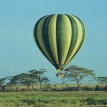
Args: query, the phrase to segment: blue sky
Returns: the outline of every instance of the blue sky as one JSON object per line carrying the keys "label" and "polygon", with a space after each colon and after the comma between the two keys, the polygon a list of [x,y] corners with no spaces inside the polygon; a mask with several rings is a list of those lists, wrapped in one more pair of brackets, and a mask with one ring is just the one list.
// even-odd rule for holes
{"label": "blue sky", "polygon": [[57,13],[64,14],[71,14],[76,16],[80,18],[83,22],[86,28],[86,38],[83,46],[78,53],[74,58],[68,65],[68,66],[72,65],[76,65],[88,68],[94,70],[94,71],[97,76],[107,76],[107,23],[107,11],[106,13],[107,8],[106,3],[107,5],[107,0],[0,0],[0,78],[3,77],[15,75],[24,72],[34,69],[46,68],[48,71],[46,75],[51,79],[51,82],[56,83],[60,81],[60,79],[56,77],[56,73],[57,73],[55,69],[40,52],[37,47],[33,39],[33,28],[37,20],[43,16],[49,14],[59,14]]}

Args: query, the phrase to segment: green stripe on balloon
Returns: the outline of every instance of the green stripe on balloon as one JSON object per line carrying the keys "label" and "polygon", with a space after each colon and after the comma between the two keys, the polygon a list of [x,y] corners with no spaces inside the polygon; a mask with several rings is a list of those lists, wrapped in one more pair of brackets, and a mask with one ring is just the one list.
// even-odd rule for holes
{"label": "green stripe on balloon", "polygon": [[[82,22],[78,17],[74,16],[75,17],[79,20],[82,27],[82,31],[83,35],[82,33],[82,39],[80,44],[78,48],[75,53],[71,59],[73,59],[73,58],[77,53],[80,49],[84,41],[85,35],[85,28]],[[68,62],[69,63],[71,60]]]}
{"label": "green stripe on balloon", "polygon": [[46,17],[45,16],[41,18],[36,22],[36,23],[34,27],[33,35],[34,37],[35,42],[40,50],[42,50],[39,43],[37,35],[37,28],[39,23],[42,19],[42,18]]}
{"label": "green stripe on balloon", "polygon": [[69,19],[71,23],[72,29],[72,35],[71,42],[68,54],[65,61],[66,64],[66,62],[71,54],[72,54],[72,52],[75,46],[77,40],[78,30],[76,29],[78,29],[75,21],[72,16],[68,15],[67,16]]}
{"label": "green stripe on balloon", "polygon": [[81,23],[83,32],[82,38],[83,37],[81,44],[82,45],[84,41],[85,37],[85,27],[83,23],[79,18],[75,16]]}
{"label": "green stripe on balloon", "polygon": [[37,35],[37,28],[39,23],[45,16],[41,18],[37,21],[37,22],[34,27],[34,36],[33,34],[35,42],[37,45],[39,49],[48,60],[50,62],[53,64],[46,55],[45,53],[42,49],[39,43],[38,38],[39,35]]}
{"label": "green stripe on balloon", "polygon": [[64,31],[63,30],[64,26],[63,19],[62,15],[59,14],[57,17],[56,28],[56,32],[57,44],[57,48],[58,54],[59,64],[61,64],[61,58],[63,57],[62,54],[63,45],[64,37]]}
{"label": "green stripe on balloon", "polygon": [[40,51],[46,56],[41,47],[39,43],[38,39],[37,35],[38,37],[37,32],[37,28],[39,23],[42,19],[43,18],[45,17],[43,17],[40,19],[38,20],[34,27],[34,36],[33,34],[35,42],[37,45]]}
{"label": "green stripe on balloon", "polygon": [[49,27],[49,22],[52,16],[53,15],[49,15],[45,20],[42,27],[42,36],[45,46],[45,47],[47,50],[47,51],[51,58],[54,63],[57,63],[55,61],[50,47],[49,38],[48,32],[49,28],[48,25]]}
{"label": "green stripe on balloon", "polygon": [[[75,17],[80,21],[82,27],[82,31],[83,33],[81,42],[79,47],[76,52],[72,58],[75,56],[80,49],[84,41],[85,35],[85,28],[82,22],[78,17],[74,16]],[[70,62],[70,61],[69,60],[69,62]]]}
{"label": "green stripe on balloon", "polygon": [[[56,14],[52,16],[49,22],[49,26],[48,24],[49,28],[48,26],[49,31],[48,29],[48,35],[51,49],[54,59],[56,63],[54,64],[59,64],[58,57],[57,47],[56,40],[56,25],[57,15]],[[55,67],[56,67],[56,66],[55,65]]]}

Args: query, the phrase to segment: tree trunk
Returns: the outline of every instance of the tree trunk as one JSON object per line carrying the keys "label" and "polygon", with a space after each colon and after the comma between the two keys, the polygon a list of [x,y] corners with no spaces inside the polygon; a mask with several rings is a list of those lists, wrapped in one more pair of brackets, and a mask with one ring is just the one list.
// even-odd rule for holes
{"label": "tree trunk", "polygon": [[42,85],[40,81],[40,91],[42,91]]}
{"label": "tree trunk", "polygon": [[40,87],[40,91],[42,91],[42,80],[41,75],[39,75]]}
{"label": "tree trunk", "polygon": [[32,86],[32,91],[34,88],[32,84]]}
{"label": "tree trunk", "polygon": [[27,85],[27,91],[31,90],[30,89],[30,85]]}
{"label": "tree trunk", "polygon": [[19,89],[19,86],[15,85],[16,91],[20,90]]}
{"label": "tree trunk", "polygon": [[80,89],[80,84],[81,83],[77,82],[77,91],[81,90]]}
{"label": "tree trunk", "polygon": [[5,86],[1,86],[2,90],[2,92],[5,92]]}

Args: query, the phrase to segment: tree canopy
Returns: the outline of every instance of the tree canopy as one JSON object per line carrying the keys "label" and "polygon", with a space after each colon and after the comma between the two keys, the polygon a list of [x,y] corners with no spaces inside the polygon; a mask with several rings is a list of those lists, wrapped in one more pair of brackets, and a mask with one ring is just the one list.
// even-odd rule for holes
{"label": "tree canopy", "polygon": [[86,77],[92,76],[90,77],[95,78],[95,75],[93,70],[90,70],[86,68],[80,67],[73,65],[75,66],[70,66],[64,70],[65,72],[65,74],[63,78],[64,79],[71,82],[75,81],[76,82],[78,86],[78,91],[80,87],[80,84],[81,80],[82,80]]}

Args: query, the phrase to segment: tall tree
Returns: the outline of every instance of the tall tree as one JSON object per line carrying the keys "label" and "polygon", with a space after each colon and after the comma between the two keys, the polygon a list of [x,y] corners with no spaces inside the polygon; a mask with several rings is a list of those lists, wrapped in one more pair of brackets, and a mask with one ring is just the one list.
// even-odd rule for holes
{"label": "tall tree", "polygon": [[10,86],[15,86],[17,92],[19,89],[19,85],[21,85],[20,80],[20,74],[18,75],[12,76],[8,79],[11,80],[6,84]]}
{"label": "tall tree", "polygon": [[33,86],[33,84],[37,83],[37,78],[39,78],[35,75],[30,74],[32,73],[24,73],[20,74],[20,83],[26,86],[27,86],[27,91],[31,90],[30,89],[30,86],[34,87]]}
{"label": "tall tree", "polygon": [[71,66],[67,68],[63,71],[65,71],[65,75],[64,75],[63,79],[67,79],[66,80],[71,82],[75,81],[77,84],[77,89],[80,90],[80,85],[81,79],[82,81],[85,77],[89,77],[90,76],[94,78],[95,76],[94,72],[92,71],[94,70],[90,70],[86,68],[75,66]]}
{"label": "tall tree", "polygon": [[102,87],[107,84],[107,77],[97,77],[96,79],[98,83],[99,83],[103,86]]}
{"label": "tall tree", "polygon": [[35,81],[37,81],[35,76],[29,73],[23,73],[19,74],[15,76],[11,77],[10,82],[7,84],[12,85],[14,85],[16,88],[16,90],[19,90],[19,85],[25,85],[27,87],[27,91],[31,90],[30,89],[30,86],[34,87],[33,86],[33,84],[37,82]]}
{"label": "tall tree", "polygon": [[46,76],[43,75],[46,73],[46,69],[42,69],[38,70],[34,69],[36,70],[32,70],[29,72],[33,75],[38,77],[37,80],[38,83],[40,87],[40,91],[42,91],[42,84],[47,83],[50,81]]}
{"label": "tall tree", "polygon": [[0,82],[1,91],[4,91],[6,86],[5,82],[6,78],[2,78],[1,77]]}

